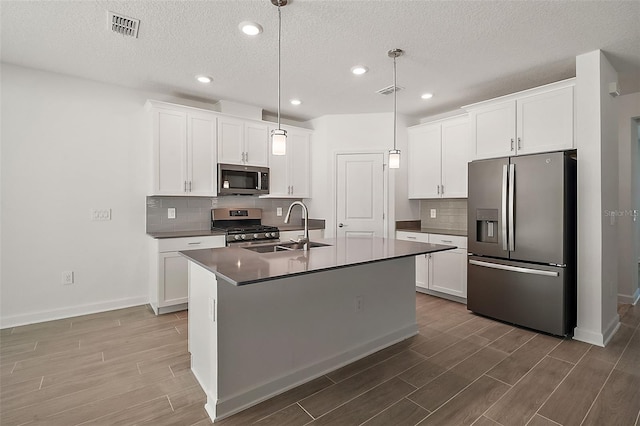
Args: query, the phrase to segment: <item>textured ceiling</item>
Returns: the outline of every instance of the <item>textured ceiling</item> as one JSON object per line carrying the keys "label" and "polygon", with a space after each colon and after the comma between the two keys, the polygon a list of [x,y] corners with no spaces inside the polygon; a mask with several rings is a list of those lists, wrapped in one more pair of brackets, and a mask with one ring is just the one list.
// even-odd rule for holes
{"label": "textured ceiling", "polygon": [[[282,115],[305,120],[327,114],[392,112],[394,99],[374,92],[393,83],[392,62],[386,51],[399,47],[407,52],[397,60],[398,84],[406,89],[398,93],[398,112],[411,116],[423,117],[455,109],[462,105],[575,76],[575,56],[601,48],[618,72],[623,93],[640,92],[640,1],[347,1],[291,0],[282,10]],[[200,1],[0,1],[1,24],[1,61],[141,89],[214,102],[223,99],[256,105],[273,114],[277,100],[277,8],[268,0]],[[139,39],[125,38],[108,31],[107,10],[140,19]],[[249,37],[238,31],[238,23],[249,19],[258,22],[265,28],[261,36]],[[359,78],[350,73],[351,66],[365,63],[371,71]],[[194,81],[195,74],[210,74],[215,80],[208,87]],[[292,97],[302,98],[303,104],[296,107],[287,102]],[[421,93],[434,92],[432,100],[420,100]]]}

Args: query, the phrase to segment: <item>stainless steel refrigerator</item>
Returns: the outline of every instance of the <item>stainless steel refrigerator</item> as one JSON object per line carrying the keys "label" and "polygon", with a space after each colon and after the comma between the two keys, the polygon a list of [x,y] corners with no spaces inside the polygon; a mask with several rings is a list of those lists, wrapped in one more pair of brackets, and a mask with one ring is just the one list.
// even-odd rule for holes
{"label": "stainless steel refrigerator", "polygon": [[470,311],[500,320],[556,335],[572,334],[576,319],[576,165],[575,152],[554,152],[541,154],[474,161],[469,163],[468,176],[468,267],[467,306]]}

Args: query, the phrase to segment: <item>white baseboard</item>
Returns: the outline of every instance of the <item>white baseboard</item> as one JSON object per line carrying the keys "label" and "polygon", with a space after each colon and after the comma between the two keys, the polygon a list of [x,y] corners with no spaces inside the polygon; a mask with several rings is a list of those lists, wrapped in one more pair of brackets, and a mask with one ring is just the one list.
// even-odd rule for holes
{"label": "white baseboard", "polygon": [[431,290],[416,286],[416,292],[433,296],[446,299],[452,301],[466,305],[468,300],[465,298],[436,291]]}
{"label": "white baseboard", "polygon": [[638,288],[633,295],[624,295],[618,294],[618,303],[625,304],[630,304],[635,306],[640,299],[640,288]]}
{"label": "white baseboard", "polygon": [[240,394],[237,394],[223,400],[218,400],[216,406],[212,406],[216,403],[209,398],[205,407],[212,420],[220,420],[293,388],[378,351],[415,335],[418,331],[417,325],[413,324],[344,352],[263,384]]}
{"label": "white baseboard", "polygon": [[62,319],[101,312],[148,304],[148,296],[139,296],[130,298],[113,300],[105,302],[95,303],[57,309],[47,311],[33,312],[27,314],[23,314],[0,318],[0,328],[2,329],[54,320]]}
{"label": "white baseboard", "polygon": [[603,347],[610,341],[620,326],[619,315],[616,314],[605,329],[603,333],[587,330],[577,327],[574,330],[574,334],[573,339],[598,346]]}

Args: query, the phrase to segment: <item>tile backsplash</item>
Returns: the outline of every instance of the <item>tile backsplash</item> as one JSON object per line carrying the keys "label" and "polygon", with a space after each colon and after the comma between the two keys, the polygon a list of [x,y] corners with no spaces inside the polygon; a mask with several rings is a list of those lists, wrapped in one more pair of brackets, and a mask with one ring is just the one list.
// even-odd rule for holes
{"label": "tile backsplash", "polygon": [[[446,230],[467,231],[467,199],[430,199],[420,201],[421,223],[421,228],[426,228]],[[431,209],[436,209],[436,218],[431,218]]]}
{"label": "tile backsplash", "polygon": [[[284,217],[290,204],[296,200],[292,199],[265,199],[252,196],[227,196],[214,198],[192,197],[172,197],[150,196],[146,198],[146,232],[162,232],[208,230],[211,226],[211,209],[220,207],[243,208],[263,208],[262,224],[280,225],[284,223]],[[302,219],[301,209],[297,208],[292,211],[291,223],[299,223]],[[168,208],[176,208],[176,218],[168,219]],[[276,212],[278,207],[283,208],[283,216],[277,216]]]}

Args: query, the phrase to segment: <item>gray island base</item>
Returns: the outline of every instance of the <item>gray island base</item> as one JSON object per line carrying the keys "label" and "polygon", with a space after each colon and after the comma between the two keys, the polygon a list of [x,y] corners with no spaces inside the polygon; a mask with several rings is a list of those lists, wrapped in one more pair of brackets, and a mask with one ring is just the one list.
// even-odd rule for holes
{"label": "gray island base", "polygon": [[416,334],[414,255],[450,250],[456,247],[377,238],[359,239],[322,239],[329,246],[313,248],[306,252],[301,250],[269,253],[260,253],[233,247],[181,252],[189,261],[189,350],[192,356],[191,369],[207,396],[206,410],[213,421],[219,420]]}

